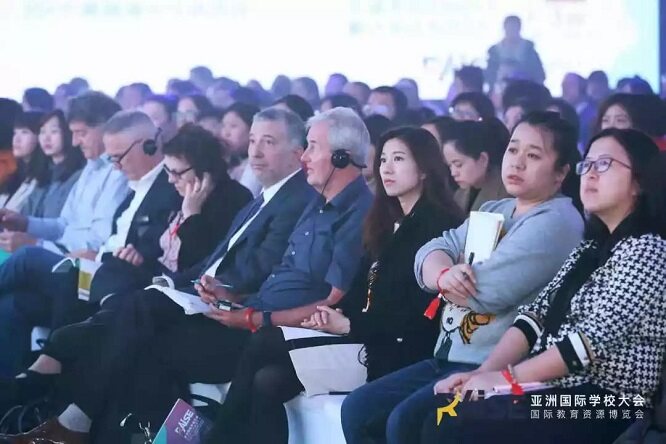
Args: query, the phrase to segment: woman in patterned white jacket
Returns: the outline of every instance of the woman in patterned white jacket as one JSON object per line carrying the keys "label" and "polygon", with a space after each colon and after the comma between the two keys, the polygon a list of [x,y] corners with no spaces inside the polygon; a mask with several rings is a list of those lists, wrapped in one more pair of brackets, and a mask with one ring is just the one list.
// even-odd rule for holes
{"label": "woman in patterned white jacket", "polygon": [[[422,433],[423,442],[504,442],[524,442],[538,438],[538,442],[561,442],[610,443],[651,406],[659,385],[666,343],[666,213],[664,197],[666,185],[657,146],[645,135],[635,130],[608,129],[592,138],[585,159],[576,166],[581,178],[581,198],[589,217],[586,228],[586,240],[574,250],[557,275],[534,302],[521,308],[512,328],[507,331],[484,363],[476,371],[454,374],[436,384],[435,393],[467,393],[474,390],[493,391],[493,387],[510,386],[514,396],[496,396],[473,402],[464,402],[456,407],[457,417],[445,418],[436,428],[434,416],[425,421]],[[553,419],[544,418],[545,401],[539,408],[536,401],[557,394],[557,401],[580,398],[589,401],[598,395],[600,403],[596,406],[552,405]],[[529,382],[546,382],[550,387],[519,396]],[[573,414],[574,407],[591,410],[589,419],[583,411]]]}

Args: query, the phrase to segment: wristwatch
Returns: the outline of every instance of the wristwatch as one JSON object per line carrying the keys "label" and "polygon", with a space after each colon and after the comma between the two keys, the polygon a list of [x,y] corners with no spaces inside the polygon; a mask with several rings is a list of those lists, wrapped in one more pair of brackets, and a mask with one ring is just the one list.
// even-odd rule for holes
{"label": "wristwatch", "polygon": [[262,327],[269,327],[273,326],[271,318],[272,312],[268,311],[263,311],[262,314],[262,318],[263,324],[262,322]]}

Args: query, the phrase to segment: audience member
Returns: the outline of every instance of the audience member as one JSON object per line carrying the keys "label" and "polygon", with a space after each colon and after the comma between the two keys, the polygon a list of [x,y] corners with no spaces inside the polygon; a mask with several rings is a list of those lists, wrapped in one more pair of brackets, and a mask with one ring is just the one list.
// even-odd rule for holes
{"label": "audience member", "polygon": [[331,96],[343,93],[343,90],[348,81],[347,77],[345,75],[338,73],[334,73],[329,76],[326,84],[324,94],[325,92],[325,96]]}
{"label": "audience member", "polygon": [[73,90],[68,83],[63,83],[58,86],[53,93],[54,109],[58,109],[62,111],[66,114],[68,111],[68,102],[74,95]]}
{"label": "audience member", "polygon": [[200,94],[195,94],[191,95],[181,96],[178,102],[176,116],[176,124],[179,130],[185,123],[196,123],[202,113],[208,113],[214,110],[213,106],[207,98]]}
{"label": "audience member", "polygon": [[318,109],[320,104],[320,98],[318,86],[312,78],[308,77],[300,77],[293,80],[291,86],[291,93],[299,96],[305,99],[314,109]]}
{"label": "audience member", "polygon": [[410,78],[403,78],[398,81],[394,87],[400,91],[404,95],[407,100],[407,109],[413,110],[416,109],[420,109],[422,105],[420,99],[419,94],[418,85],[414,79]]}
{"label": "audience member", "polygon": [[117,97],[118,102],[123,110],[133,110],[140,109],[149,97],[153,94],[151,89],[147,84],[138,82],[137,83],[133,83],[122,88],[118,98]]}
{"label": "audience member", "polygon": [[514,129],[517,122],[521,120],[523,116],[535,111],[541,111],[545,109],[552,98],[548,89],[544,86],[528,80],[513,80],[507,86],[502,97],[503,119],[505,124],[510,131]]}
{"label": "audience member", "polygon": [[31,194],[39,187],[45,187],[50,179],[49,160],[39,145],[39,130],[41,121],[43,117],[43,113],[33,111],[21,113],[14,121],[14,133],[12,151],[14,156],[18,163],[17,169],[0,188],[0,207],[13,211],[20,212]]}
{"label": "audience member", "polygon": [[37,88],[35,87],[26,89],[23,95],[22,104],[23,111],[35,111],[45,113],[53,111],[54,107],[54,102],[53,98],[49,92],[42,88]]}
{"label": "audience member", "polygon": [[342,92],[351,96],[354,97],[362,108],[367,104],[371,91],[371,90],[367,84],[363,82],[356,81],[354,82],[348,82],[344,87]]}
{"label": "audience member", "polygon": [[453,132],[453,128],[456,126],[456,122],[453,118],[446,116],[437,116],[421,126],[432,134],[438,142],[441,149],[445,143],[449,140]]}
{"label": "audience member", "polygon": [[[201,113],[198,117],[196,124],[210,133],[216,137],[219,137],[221,129],[222,122],[221,121],[224,112],[216,109],[209,110],[211,111]],[[223,151],[223,147],[221,146],[221,152]]]}
{"label": "audience member", "polygon": [[198,89],[192,82],[175,79],[174,81],[169,83],[167,90],[167,94],[181,98],[188,96],[202,94]]}
{"label": "audience member", "polygon": [[[5,249],[18,242],[38,245],[20,249],[0,266],[0,317],[2,321],[0,331],[0,372],[4,375],[11,374],[18,359],[28,347],[30,325],[40,325],[40,319],[31,324],[28,320],[16,315],[16,307],[21,299],[27,307],[36,298],[43,298],[47,301],[58,294],[60,287],[51,283],[51,268],[67,254],[73,257],[95,258],[90,251],[99,249],[112,232],[114,214],[127,193],[127,183],[122,174],[114,170],[110,162],[101,156],[104,149],[102,139],[103,125],[120,107],[107,96],[94,92],[89,92],[73,99],[70,106],[69,125],[72,131],[74,143],[81,148],[87,160],[82,172],[69,193],[64,192],[66,199],[61,211],[41,217],[27,216],[1,209],[3,228],[11,231],[2,234]],[[46,154],[60,152],[62,170],[54,168],[51,181],[43,202],[48,202],[51,186],[65,176],[70,177],[78,170],[75,159],[80,148],[71,146],[68,129],[61,111],[55,111],[45,116],[40,132],[40,143]],[[38,299],[32,310],[49,311],[52,307]],[[37,194],[37,190],[29,196],[29,201]],[[56,199],[64,199],[60,194]]]}
{"label": "audience member", "polygon": [[225,155],[228,163],[229,171],[231,178],[238,181],[252,192],[256,198],[262,186],[255,177],[251,168],[248,168],[248,151],[250,131],[254,115],[260,110],[256,107],[239,102],[234,104],[227,109],[223,115],[220,135],[225,144],[228,151]]}
{"label": "audience member", "polygon": [[212,71],[208,67],[202,66],[196,66],[191,69],[189,73],[189,80],[198,90],[205,93],[215,80]]}
{"label": "audience member", "polygon": [[258,99],[258,106],[264,108],[268,106],[272,103],[274,99],[271,93],[265,90],[259,81],[253,79],[247,82],[247,88],[251,90]]}
{"label": "audience member", "polygon": [[[47,160],[48,180],[34,190],[26,200],[20,210],[12,210],[27,217],[44,218],[57,218],[61,216],[64,205],[69,197],[69,193],[78,181],[85,163],[85,158],[80,149],[72,145],[72,134],[61,111],[57,110],[43,116],[39,122],[38,137],[38,142]],[[3,246],[8,251],[13,251],[23,245],[37,241],[26,233],[4,233]]]}
{"label": "audience member", "polygon": [[[437,334],[437,323],[421,316],[431,299],[418,285],[412,271],[414,256],[420,247],[442,231],[456,227],[462,221],[462,214],[456,207],[446,183],[446,174],[437,143],[429,133],[422,129],[405,127],[387,132],[380,140],[374,164],[374,172],[378,186],[376,196],[363,228],[364,258],[352,285],[342,301],[343,313],[325,305],[300,324],[307,328],[344,336],[342,341],[337,339],[328,347],[319,336],[308,346],[303,338],[299,345],[300,353],[308,352],[308,358],[290,358],[290,342],[286,341],[281,329],[274,327],[263,328],[251,338],[239,362],[229,393],[218,415],[216,426],[224,430],[224,442],[238,442],[239,429],[247,428],[249,442],[288,443],[288,426],[283,404],[304,390],[309,394],[340,390],[340,380],[350,380],[348,364],[341,368],[350,355],[358,356],[358,343],[366,347],[367,380],[372,380],[421,360],[431,354]],[[308,375],[308,367],[300,363],[302,359],[320,362],[315,373]],[[363,378],[355,382],[363,384],[366,372],[363,367]],[[273,386],[279,386],[280,390],[268,390]],[[358,361],[356,372],[363,366]]]}
{"label": "audience member", "polygon": [[226,77],[220,77],[206,90],[206,96],[214,107],[218,109],[225,109],[232,105],[234,102],[232,95],[233,92],[241,86],[238,83],[231,79]]}
{"label": "audience member", "polygon": [[363,115],[361,108],[357,100],[353,97],[343,93],[324,97],[321,102],[320,109],[321,113],[327,111],[333,108],[340,107],[350,108],[351,109],[361,116]]}
{"label": "audience member", "polygon": [[401,91],[394,87],[386,86],[381,86],[372,90],[368,99],[367,104],[364,109],[364,115],[369,116],[375,114],[379,114],[388,118],[394,122],[399,123],[404,114],[407,109],[407,98]]}
{"label": "audience member", "polygon": [[[634,130],[606,129],[591,140],[584,160],[577,165],[576,172],[582,176],[581,195],[588,218],[586,224],[585,241],[573,251],[558,273],[534,301],[520,307],[514,322],[479,368],[471,372],[454,374],[434,385],[436,393],[473,390],[491,391],[493,386],[508,383],[518,388],[525,382],[537,381],[549,384],[549,388],[531,392],[530,396],[597,396],[601,399],[619,398],[643,400],[645,408],[650,408],[661,383],[665,338],[664,320],[666,313],[663,297],[666,286],[666,216],[664,209],[663,191],[666,187],[657,147],[648,137]],[[610,417],[588,422],[568,418],[557,422],[529,420],[520,405],[525,398],[502,396],[459,405],[456,418],[450,418],[436,431],[431,413],[424,422],[424,443],[472,443],[488,441],[524,442],[538,436],[541,442],[612,442],[632,423],[631,419]],[[500,424],[474,412],[492,410],[504,419]],[[512,415],[504,415],[509,403],[504,401],[512,402]]]}
{"label": "audience member", "polygon": [[277,101],[291,93],[291,81],[288,76],[282,75],[278,75],[274,80],[271,86],[270,92]]}
{"label": "audience member", "polygon": [[314,111],[311,105],[306,100],[299,96],[292,94],[287,94],[273,103],[273,106],[282,109],[296,113],[304,123],[305,122],[314,115]]}
{"label": "audience member", "polygon": [[597,70],[599,71],[593,71],[589,76],[587,80],[587,95],[592,101],[598,105],[604,101],[612,92],[609,85],[609,80],[607,74],[603,71]]}
{"label": "audience member", "polygon": [[452,129],[451,135],[443,145],[444,158],[452,176],[459,188],[455,193],[455,200],[466,216],[472,211],[478,211],[482,205],[489,201],[499,200],[509,196],[502,182],[501,169],[502,158],[509,142],[510,134],[497,118],[478,122],[465,121],[457,123]]}
{"label": "audience member", "polygon": [[589,140],[596,115],[596,107],[587,96],[587,89],[586,80],[578,74],[574,73],[567,73],[562,82],[562,98],[574,108],[579,118],[579,142],[582,146]]}
{"label": "audience member", "polygon": [[637,75],[630,78],[623,78],[618,81],[616,88],[616,92],[622,93],[635,94],[641,94],[650,95],[654,94],[653,90],[649,83],[644,79]]}
{"label": "audience member", "polygon": [[493,104],[487,96],[480,92],[464,92],[457,95],[451,103],[450,114],[454,119],[459,121],[466,120],[470,120],[475,121],[495,118],[495,110]]}
{"label": "audience member", "polygon": [[472,65],[465,65],[454,71],[454,88],[457,95],[470,92],[476,92],[483,93],[484,87],[484,76],[483,71],[480,67]]}
{"label": "audience member", "polygon": [[[18,378],[7,383],[14,395],[23,393],[28,379],[35,386],[48,377],[44,376],[47,366],[81,360],[92,364],[85,373],[102,377],[100,381],[79,380],[81,389],[87,388],[88,381],[102,397],[124,397],[131,405],[132,411],[142,413],[156,409],[159,422],[168,412],[176,394],[163,388],[175,377],[189,381],[209,380],[222,381],[231,379],[236,361],[249,334],[245,324],[229,328],[203,316],[185,316],[181,308],[157,290],[151,289],[132,293],[125,300],[127,304],[118,309],[115,318],[110,319],[99,312],[89,321],[64,328],[56,332],[38,360],[27,373],[27,380]],[[292,232],[303,211],[315,195],[301,170],[302,141],[305,136],[304,123],[292,112],[270,108],[256,115],[252,123],[250,153],[257,175],[264,186],[264,192],[238,214],[226,238],[206,262],[174,276],[174,284],[186,292],[194,293],[190,279],[200,276],[202,298],[211,303],[221,300],[233,300],[262,291],[261,295],[267,298],[287,296],[286,271],[275,270],[274,276],[282,281],[282,290],[274,288],[264,290],[262,284],[280,261],[292,257],[284,254]],[[97,351],[78,353],[70,342],[80,343],[86,335],[95,346],[104,348],[102,366],[96,359]],[[104,406],[95,404],[102,399],[77,390],[74,400],[85,412]],[[115,387],[115,380],[147,395],[135,399],[125,393],[106,393],[107,389]],[[135,357],[146,372],[126,366],[128,356]],[[95,324],[105,326],[113,339],[106,342]],[[228,284],[229,290],[215,284],[221,282]],[[291,275],[295,276],[302,267],[291,270]],[[66,366],[53,373],[74,368]],[[68,423],[63,416],[61,424],[67,427]],[[146,350],[165,351],[146,354]],[[156,368],[145,367],[150,362]],[[50,384],[42,382],[42,389]]]}
{"label": "audience member", "polygon": [[514,198],[485,203],[480,210],[504,215],[503,236],[489,259],[468,265],[468,258],[463,258],[468,225],[444,232],[443,236],[428,243],[417,252],[414,269],[417,281],[425,291],[438,293],[427,313],[434,316],[435,301],[443,300],[441,328],[434,359],[426,360],[378,379],[356,390],[344,400],[342,408],[342,425],[348,444],[362,442],[379,429],[380,440],[385,433],[376,425],[386,423],[385,438],[389,443],[410,443],[430,412],[433,395],[433,387],[438,380],[454,372],[472,370],[486,358],[504,331],[509,328],[519,305],[532,301],[555,274],[583,234],[583,219],[569,197],[560,194],[560,188],[567,176],[572,175],[578,150],[572,128],[553,113],[536,113],[528,116],[516,127],[502,163],[503,185]]}
{"label": "audience member", "polygon": [[561,98],[553,98],[548,103],[546,109],[547,111],[556,112],[575,129],[579,143],[579,148],[584,145],[581,143],[579,117],[575,108],[565,100]]}
{"label": "audience member", "polygon": [[622,129],[633,128],[639,130],[652,137],[662,151],[666,150],[666,143],[663,139],[666,129],[666,106],[657,95],[653,95],[618,93],[609,97],[599,108],[598,117],[595,127],[597,132],[611,127]]}
{"label": "audience member", "polygon": [[[306,208],[292,235],[282,263],[262,286],[257,304],[251,299],[245,302],[251,307],[246,323],[242,312],[222,312],[214,309],[210,316],[228,326],[255,329],[261,327],[268,329],[272,326],[299,326],[304,319],[309,317],[322,305],[330,306],[339,303],[348,292],[360,265],[361,251],[362,222],[373,198],[361,176],[360,166],[366,157],[369,136],[364,124],[357,114],[347,108],[335,108],[309,119],[308,147],[302,156],[309,182],[321,195]],[[274,405],[286,390],[292,391],[285,384],[286,373],[271,371],[263,382],[254,387],[255,399],[262,404]],[[205,439],[206,443],[226,442],[243,428],[243,424],[232,419],[236,417],[237,408],[225,408],[225,403],[212,430]],[[266,427],[253,427],[250,442],[282,441],[283,436],[270,436],[274,429]],[[229,406],[245,405],[247,389],[234,383],[226,399]],[[272,416],[265,419],[275,425],[276,419]],[[283,387],[277,393],[272,387]],[[281,330],[275,329],[276,333],[281,336]],[[288,292],[283,292],[288,282]]]}
{"label": "audience member", "polygon": [[167,142],[173,138],[178,130],[176,120],[177,106],[178,102],[176,98],[172,96],[160,95],[152,95],[146,99],[140,110],[146,114],[152,121],[155,126],[160,129],[162,138]]}
{"label": "audience member", "polygon": [[21,112],[21,106],[13,100],[5,98],[0,98],[0,186],[17,170],[17,163],[12,153],[13,135],[14,122],[16,118]]}
{"label": "audience member", "polygon": [[370,137],[370,143],[365,163],[366,167],[362,171],[363,176],[370,190],[374,193],[377,185],[375,182],[374,165],[376,154],[376,148],[381,138],[392,126],[392,122],[384,116],[377,114],[364,118],[364,122]]}
{"label": "audience member", "polygon": [[[200,127],[192,124],[186,124],[180,129],[175,137],[165,144],[163,149],[164,159],[163,167],[169,181],[183,199],[181,209],[170,217],[169,225],[159,238],[160,254],[156,271],[147,269],[133,268],[134,274],[125,274],[124,280],[136,279],[132,290],[142,288],[150,284],[153,275],[162,274],[168,275],[185,270],[201,262],[212,253],[216,245],[225,237],[234,217],[252,198],[250,192],[228,176],[226,164],[220,155],[221,150],[220,143],[214,135]],[[136,262],[144,262],[141,253],[137,251],[135,255]]]}
{"label": "audience member", "polygon": [[509,60],[517,65],[518,70],[525,72],[529,79],[537,83],[543,83],[546,77],[541,60],[532,42],[521,37],[521,19],[516,16],[507,16],[504,21],[504,38],[498,43],[492,46],[488,51],[488,57],[486,73],[486,79],[491,87],[499,79],[498,72],[500,64],[504,61]]}

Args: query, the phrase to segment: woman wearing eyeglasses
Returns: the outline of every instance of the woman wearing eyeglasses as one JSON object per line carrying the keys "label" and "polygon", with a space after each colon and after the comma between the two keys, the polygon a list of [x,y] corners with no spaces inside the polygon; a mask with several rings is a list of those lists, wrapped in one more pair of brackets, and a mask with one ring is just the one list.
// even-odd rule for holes
{"label": "woman wearing eyeglasses", "polygon": [[[525,442],[538,436],[538,442],[600,442],[613,442],[638,415],[635,408],[647,415],[659,386],[666,343],[666,213],[663,193],[666,186],[657,147],[647,135],[632,129],[606,129],[592,139],[584,160],[577,165],[577,172],[581,177],[581,199],[590,217],[586,223],[586,239],[572,253],[556,276],[533,303],[521,307],[515,321],[482,365],[472,372],[453,374],[435,385],[435,394],[483,390],[488,393],[498,386],[509,386],[512,393],[518,395],[533,382],[547,383],[551,387],[532,392],[523,397],[497,396],[475,402],[464,402],[456,408],[457,417],[447,417],[435,428],[435,406],[422,431],[423,442],[481,442],[491,439],[495,442]],[[599,396],[600,406],[581,407],[575,420],[567,408],[564,419],[543,420],[544,406],[540,410],[540,419],[533,419],[534,394],[542,397],[555,394],[560,401],[561,396]],[[592,409],[593,419],[583,420],[583,409]],[[622,413],[623,408],[630,411],[629,419]],[[600,417],[596,409],[606,410]]]}
{"label": "woman wearing eyeglasses", "polygon": [[[164,169],[168,176],[169,181],[183,198],[182,208],[173,216],[167,229],[162,235],[159,242],[163,253],[158,260],[162,267],[162,272],[167,275],[173,272],[189,268],[207,257],[224,237],[238,211],[252,199],[251,192],[228,176],[226,163],[220,155],[220,144],[216,137],[196,124],[186,123],[171,140],[163,146]],[[126,260],[135,263],[143,262],[139,252],[126,247]],[[149,284],[152,276],[142,275],[135,277],[137,289]]]}
{"label": "woman wearing eyeglasses", "polygon": [[225,161],[219,156],[220,146],[216,138],[204,129],[194,124],[186,124],[171,141],[164,145],[164,167],[169,179],[183,199],[181,210],[173,218],[169,226],[159,240],[164,253],[158,260],[167,270],[172,272],[185,269],[197,263],[207,257],[224,237],[238,211],[252,199],[251,193],[244,187],[229,177]]}

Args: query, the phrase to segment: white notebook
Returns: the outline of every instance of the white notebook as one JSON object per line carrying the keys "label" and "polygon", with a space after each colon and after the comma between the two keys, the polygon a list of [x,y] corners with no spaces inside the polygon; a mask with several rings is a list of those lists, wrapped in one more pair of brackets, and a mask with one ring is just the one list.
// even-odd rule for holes
{"label": "white notebook", "polygon": [[464,260],[467,263],[471,254],[474,253],[473,263],[483,262],[489,259],[499,240],[502,230],[504,222],[504,216],[498,213],[482,212],[470,212],[468,228],[465,241]]}
{"label": "white notebook", "polygon": [[204,314],[210,312],[210,306],[206,303],[198,296],[193,295],[171,288],[158,285],[151,285],[145,289],[155,289],[161,292],[183,308],[185,315]]}

